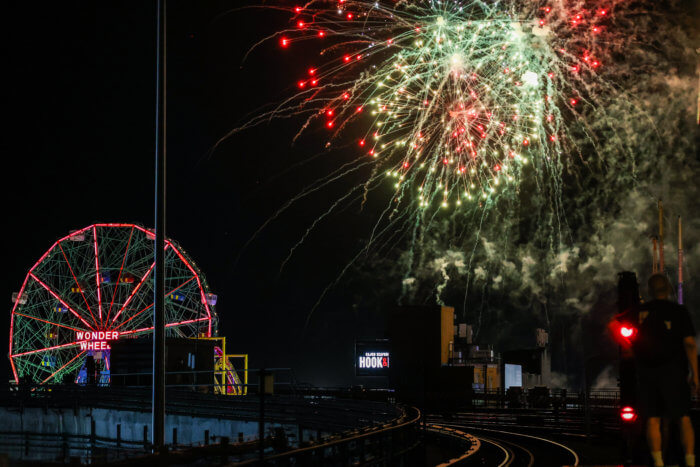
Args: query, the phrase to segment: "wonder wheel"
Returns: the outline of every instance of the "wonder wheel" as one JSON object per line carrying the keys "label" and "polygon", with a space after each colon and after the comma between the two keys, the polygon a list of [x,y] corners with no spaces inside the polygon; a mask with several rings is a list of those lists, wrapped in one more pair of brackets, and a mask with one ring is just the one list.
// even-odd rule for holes
{"label": "wonder wheel", "polygon": [[[153,304],[154,236],[152,231],[134,224],[94,224],[71,233],[55,242],[28,272],[20,290],[14,294],[10,333],[10,360],[15,380],[41,384],[84,381],[86,362],[94,363],[101,382],[109,381],[110,341],[145,336],[153,332]],[[215,295],[211,294],[202,275],[183,250],[173,240],[166,240],[165,252],[166,296],[165,307],[166,337],[210,337],[216,334]]]}

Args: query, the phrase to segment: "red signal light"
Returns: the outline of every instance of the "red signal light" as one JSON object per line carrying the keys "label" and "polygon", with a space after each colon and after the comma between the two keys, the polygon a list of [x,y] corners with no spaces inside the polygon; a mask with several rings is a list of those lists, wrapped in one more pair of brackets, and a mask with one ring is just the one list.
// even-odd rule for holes
{"label": "red signal light", "polygon": [[622,337],[626,339],[628,339],[632,338],[636,335],[637,329],[629,325],[622,325],[620,328],[619,332]]}
{"label": "red signal light", "polygon": [[632,422],[636,420],[637,419],[637,415],[633,407],[627,406],[621,409],[620,414],[620,416],[624,422]]}

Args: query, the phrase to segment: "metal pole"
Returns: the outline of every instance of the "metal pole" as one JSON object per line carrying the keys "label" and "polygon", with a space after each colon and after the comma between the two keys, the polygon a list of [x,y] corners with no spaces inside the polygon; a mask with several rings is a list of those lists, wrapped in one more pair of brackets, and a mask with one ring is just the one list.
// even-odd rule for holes
{"label": "metal pole", "polygon": [[259,370],[259,395],[260,399],[259,416],[259,459],[260,465],[264,465],[265,435],[264,421],[265,413],[265,378],[266,372],[264,368]]}
{"label": "metal pole", "polygon": [[683,262],[682,231],[682,223],[681,216],[678,216],[678,303],[683,305],[683,270],[682,266]]}
{"label": "metal pole", "polygon": [[155,189],[155,217],[154,318],[153,349],[152,440],[154,452],[159,452],[164,449],[165,415],[165,334],[164,319],[165,279],[164,256],[165,243],[166,175],[166,33],[166,17],[165,0],[157,0],[157,65],[156,96]]}
{"label": "metal pole", "polygon": [[658,203],[659,227],[659,273],[664,274],[665,269],[664,254],[664,248],[663,225],[663,205],[661,200],[659,200]]}

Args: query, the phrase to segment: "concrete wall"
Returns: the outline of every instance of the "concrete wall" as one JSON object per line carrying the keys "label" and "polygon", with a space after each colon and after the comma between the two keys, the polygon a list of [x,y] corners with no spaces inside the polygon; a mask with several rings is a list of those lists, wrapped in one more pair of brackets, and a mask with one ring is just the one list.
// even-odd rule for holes
{"label": "concrete wall", "polygon": [[[94,433],[99,445],[116,447],[116,442],[106,442],[98,439],[105,438],[116,440],[119,427],[123,447],[140,446],[144,446],[144,427],[146,427],[147,440],[151,440],[151,414],[146,412],[129,411],[95,408],[80,408],[76,413],[73,409],[13,408],[0,407],[0,433],[61,434],[90,436],[92,432],[92,424],[94,420]],[[221,436],[229,437],[231,443],[238,442],[240,432],[244,442],[258,438],[258,421],[246,421],[178,415],[166,415],[166,444],[173,444],[173,429],[177,428],[177,444],[184,445],[205,444],[205,431],[208,430],[211,444]],[[17,444],[9,443],[0,447],[0,451],[7,451],[11,458],[33,459],[37,460],[55,457],[57,449],[42,448],[42,443],[35,438],[28,450],[25,445],[27,437],[0,434],[0,438],[7,436],[6,440],[16,439]],[[299,433],[297,425],[292,424],[266,423],[266,432],[282,427],[289,435]],[[81,457],[80,451],[66,454]],[[310,432],[305,435],[305,439],[315,435]],[[290,439],[290,444],[296,444],[296,439]]]}

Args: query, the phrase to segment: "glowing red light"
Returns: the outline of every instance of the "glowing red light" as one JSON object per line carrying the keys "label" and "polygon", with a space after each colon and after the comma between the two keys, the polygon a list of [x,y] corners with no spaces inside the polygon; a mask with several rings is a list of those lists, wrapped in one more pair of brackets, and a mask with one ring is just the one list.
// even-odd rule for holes
{"label": "glowing red light", "polygon": [[554,142],[555,140],[556,142],[556,135],[550,135],[550,141]]}
{"label": "glowing red light", "polygon": [[362,57],[362,55],[358,54],[356,57],[357,60],[360,60]]}
{"label": "glowing red light", "polygon": [[575,106],[578,102],[578,100],[574,98],[571,98],[569,101],[569,103],[573,106]]}
{"label": "glowing red light", "polygon": [[577,65],[575,65],[571,67],[572,71],[574,72],[578,72],[580,69],[581,68]]}
{"label": "glowing red light", "polygon": [[366,143],[364,139],[359,141],[359,146],[363,147]]}
{"label": "glowing red light", "polygon": [[546,13],[549,13],[551,11],[551,7],[545,7],[544,9]]}
{"label": "glowing red light", "polygon": [[323,37],[325,36],[325,32],[323,31],[319,31],[318,34],[319,37]]}
{"label": "glowing red light", "polygon": [[622,337],[628,338],[632,337],[635,333],[635,328],[634,328],[630,326],[622,326],[620,329],[620,333]]}
{"label": "glowing red light", "polygon": [[604,16],[608,13],[607,12],[605,9],[601,9],[600,11],[599,9],[599,15]]}
{"label": "glowing red light", "polygon": [[313,68],[310,68],[308,71],[308,72],[310,75],[314,75],[317,70]]}
{"label": "glowing red light", "polygon": [[529,145],[529,141],[528,139],[524,139],[522,144],[525,146]]}
{"label": "glowing red light", "polygon": [[371,149],[369,152],[370,155],[374,155],[375,153],[374,149]]}
{"label": "glowing red light", "polygon": [[542,26],[545,24],[545,21],[542,19],[539,20],[539,25]]}
{"label": "glowing red light", "polygon": [[304,81],[300,81],[297,83],[299,88],[304,88],[306,83]]}
{"label": "glowing red light", "polygon": [[600,30],[601,29],[597,27],[593,27],[592,29],[594,33],[598,33]]}
{"label": "glowing red light", "polygon": [[318,84],[318,80],[317,79],[312,79],[310,82],[312,83],[310,84],[314,86]]}
{"label": "glowing red light", "polygon": [[446,158],[445,159],[444,157],[443,162],[446,166],[449,162],[450,161]]}
{"label": "glowing red light", "polygon": [[621,409],[620,415],[624,422],[631,422],[636,420],[637,416],[637,415],[633,407],[627,406]]}
{"label": "glowing red light", "polygon": [[495,165],[494,170],[496,171],[500,171],[501,169],[500,165]]}
{"label": "glowing red light", "polygon": [[333,116],[334,112],[332,109],[330,109],[326,111],[326,115],[329,116]]}
{"label": "glowing red light", "polygon": [[302,8],[298,6],[296,8],[295,6],[295,11],[296,13],[300,13],[302,10]]}
{"label": "glowing red light", "polygon": [[351,96],[347,93],[344,93],[342,97],[343,97],[344,100],[348,100],[350,97]]}
{"label": "glowing red light", "polygon": [[554,73],[553,72],[549,72],[548,75],[548,76],[550,79],[554,77]]}
{"label": "glowing red light", "polygon": [[328,128],[332,128],[334,126],[334,122],[332,121],[328,121],[326,124],[326,125]]}
{"label": "glowing red light", "polygon": [[347,62],[348,62],[352,59],[351,58],[349,55],[345,55],[344,57],[344,61]]}
{"label": "glowing red light", "polygon": [[393,44],[393,39],[389,39],[387,42],[388,46],[389,45]]}
{"label": "glowing red light", "polygon": [[305,24],[303,21],[299,21],[297,24],[298,27],[300,28],[304,28]]}
{"label": "glowing red light", "polygon": [[403,165],[404,168],[408,168],[409,167],[409,163],[408,162],[404,162]]}
{"label": "glowing red light", "polygon": [[591,64],[594,68],[598,68],[596,67],[600,66],[600,62],[599,62],[596,60],[594,60]]}
{"label": "glowing red light", "polygon": [[359,113],[360,112],[362,112],[363,108],[364,107],[361,106],[357,107],[356,111]]}
{"label": "glowing red light", "polygon": [[289,39],[283,37],[282,39],[281,37],[280,43],[282,47],[287,47],[289,44]]}
{"label": "glowing red light", "polygon": [[352,13],[348,13],[346,17],[347,17],[348,20],[352,20],[353,19],[353,15]]}

